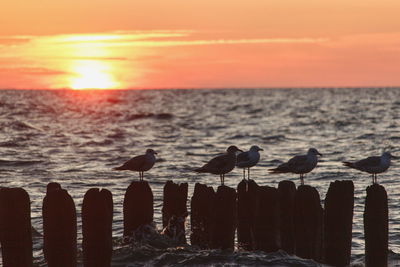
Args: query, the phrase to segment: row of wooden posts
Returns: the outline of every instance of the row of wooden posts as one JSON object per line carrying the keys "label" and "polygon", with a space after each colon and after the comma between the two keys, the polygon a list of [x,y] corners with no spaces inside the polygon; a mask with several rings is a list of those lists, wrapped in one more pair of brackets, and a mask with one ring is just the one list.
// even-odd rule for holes
{"label": "row of wooden posts", "polygon": [[[354,186],[352,181],[336,181],[331,183],[322,209],[319,192],[313,187],[301,184],[297,189],[292,181],[282,181],[277,188],[266,186],[259,186],[252,180],[242,180],[236,189],[220,185],[215,193],[212,187],[197,183],[191,201],[191,244],[204,249],[234,249],[235,233],[237,229],[238,248],[246,250],[256,250],[271,252],[281,249],[290,254],[335,266],[346,266],[350,263],[352,236],[352,227],[354,200]],[[44,257],[49,267],[77,266],[77,224],[75,203],[69,194],[57,183],[49,183],[43,203],[43,221]],[[21,188],[0,188],[0,239],[2,251],[3,267],[32,267],[32,243],[29,195]],[[106,189],[91,188],[85,195],[82,206],[83,262],[86,267],[111,266],[112,248],[113,201],[111,192]],[[388,214],[387,195],[383,186],[375,184],[367,188],[364,216],[365,242],[365,266],[387,266],[388,238]],[[153,222],[153,195],[149,184],[145,181],[131,183],[126,192],[123,205],[124,227],[124,236],[130,236],[139,226]],[[178,184],[168,181],[164,187],[162,215],[163,226],[167,227],[172,218],[186,218],[187,212],[188,183]],[[178,220],[178,231],[185,232],[184,220]],[[187,242],[184,234],[181,242]]]}

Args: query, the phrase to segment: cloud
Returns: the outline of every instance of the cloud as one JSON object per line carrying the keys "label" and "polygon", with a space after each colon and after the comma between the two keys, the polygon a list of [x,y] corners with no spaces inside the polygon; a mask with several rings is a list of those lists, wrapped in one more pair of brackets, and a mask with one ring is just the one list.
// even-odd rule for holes
{"label": "cloud", "polygon": [[0,45],[7,46],[14,45],[18,45],[27,43],[32,40],[32,36],[0,36]]}
{"label": "cloud", "polygon": [[4,73],[7,72],[23,74],[28,75],[59,75],[70,74],[69,72],[39,67],[17,67],[15,68],[0,68],[0,73]]}
{"label": "cloud", "polygon": [[[40,43],[54,43],[68,45],[84,44],[85,43],[94,47],[121,46],[161,47],[176,46],[189,46],[212,45],[249,44],[301,44],[320,43],[330,40],[326,38],[266,38],[262,37],[252,38],[214,38],[212,33],[206,33],[208,37],[201,36],[206,34],[205,32],[198,32],[187,30],[158,30],[160,31],[153,30],[151,31],[116,31],[107,33],[89,34],[76,34],[45,36],[38,36],[32,40]],[[218,36],[225,35],[219,31]]]}
{"label": "cloud", "polygon": [[212,45],[223,45],[246,44],[304,44],[319,43],[328,41],[328,38],[256,38],[254,39],[228,39],[190,40],[160,40],[139,41],[129,42],[118,44],[125,46],[132,46],[155,47],[181,46],[189,46]]}

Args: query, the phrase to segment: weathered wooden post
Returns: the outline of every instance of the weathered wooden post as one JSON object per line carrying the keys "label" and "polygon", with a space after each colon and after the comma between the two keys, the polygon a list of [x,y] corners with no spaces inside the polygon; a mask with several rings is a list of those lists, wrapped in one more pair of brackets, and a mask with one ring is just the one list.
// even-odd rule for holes
{"label": "weathered wooden post", "polygon": [[125,194],[123,207],[124,223],[124,236],[130,236],[138,227],[143,225],[153,223],[153,214],[154,210],[153,205],[153,194],[151,189],[147,181],[133,181],[129,186]]}
{"label": "weathered wooden post", "polygon": [[258,186],[254,180],[242,180],[238,185],[237,189],[238,195],[237,211],[238,219],[237,233],[238,237],[238,247],[247,250],[255,249],[255,228],[256,214],[258,207]]}
{"label": "weathered wooden post", "polygon": [[211,236],[214,222],[212,217],[215,194],[213,188],[196,182],[195,186],[194,193],[191,199],[191,234],[190,238],[191,240],[191,244],[199,247],[203,249],[211,248]]}
{"label": "weathered wooden post", "polygon": [[334,181],[336,182],[331,182],[325,199],[324,220],[324,263],[334,266],[346,266],[350,265],[351,255],[353,214],[354,202],[354,186],[352,181]]}
{"label": "weathered wooden post", "polygon": [[112,195],[110,191],[106,189],[99,190],[98,188],[92,188],[87,191],[84,197],[82,207],[82,227],[83,241],[82,245],[83,249],[83,261],[85,267],[106,267],[111,266],[112,246],[112,231],[113,209],[113,204]]}
{"label": "weathered wooden post", "polygon": [[320,203],[320,197],[318,192],[315,188],[308,185],[300,185],[297,189],[295,199],[295,221],[296,251],[296,255],[300,257],[320,261],[322,257],[322,240],[323,218],[323,210]]}
{"label": "weathered wooden post", "polygon": [[[188,214],[187,209],[188,183],[176,184],[172,181],[167,181],[164,187],[163,204],[162,213],[163,225],[164,229],[166,226],[167,228],[166,234],[172,238],[174,238],[182,244],[186,243],[185,228],[185,221]],[[170,227],[174,228],[173,232],[169,231]]]}
{"label": "weathered wooden post", "polygon": [[32,266],[33,262],[32,249],[31,220],[30,213],[30,201],[29,196],[25,190],[21,188],[0,188],[0,237],[3,265],[5,267],[27,267]]}
{"label": "weathered wooden post", "polygon": [[280,230],[281,248],[289,254],[294,254],[295,250],[295,237],[294,212],[296,189],[296,187],[293,181],[284,180],[284,181],[279,182],[278,189],[279,194],[280,214]]}
{"label": "weathered wooden post", "polygon": [[388,209],[387,194],[385,189],[382,185],[374,184],[367,187],[367,193],[364,214],[365,249],[365,261],[366,267],[384,267],[388,266]]}
{"label": "weathered wooden post", "polygon": [[234,249],[234,245],[235,233],[237,222],[237,195],[235,189],[225,186],[219,186],[216,193],[214,201],[214,208],[212,217],[214,221],[214,225],[212,233],[211,248],[220,249]]}
{"label": "weathered wooden post", "polygon": [[44,242],[44,246],[43,248],[45,259],[49,267],[69,267],[77,265],[77,226],[75,205],[73,200],[66,190],[62,189],[60,185],[56,183],[50,183],[47,188],[47,192],[43,202],[43,222]]}
{"label": "weathered wooden post", "polygon": [[255,226],[255,231],[256,249],[261,250],[267,252],[273,252],[278,250],[280,246],[280,238],[279,215],[279,197],[277,188],[266,186],[260,186],[258,189],[258,207],[256,215]]}

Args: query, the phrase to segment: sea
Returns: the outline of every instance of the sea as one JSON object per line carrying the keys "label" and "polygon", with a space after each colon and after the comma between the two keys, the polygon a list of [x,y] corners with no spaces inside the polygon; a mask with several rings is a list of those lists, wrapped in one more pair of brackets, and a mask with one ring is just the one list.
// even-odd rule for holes
{"label": "sea", "polygon": [[[251,177],[260,185],[277,186],[281,180],[290,180],[299,185],[298,174],[271,174],[267,171],[296,155],[305,154],[311,146],[323,154],[317,166],[305,179],[306,184],[316,187],[320,194],[322,206],[330,183],[336,180],[353,180],[355,187],[355,198],[352,247],[352,266],[363,266],[365,252],[363,222],[363,213],[367,188],[372,182],[371,175],[343,167],[342,162],[356,160],[388,151],[400,157],[400,88],[288,88],[283,89],[187,89],[155,90],[0,90],[0,187],[23,187],[30,195],[32,224],[34,231],[34,259],[36,266],[45,266],[42,249],[42,204],[48,182],[58,182],[73,198],[77,208],[79,249],[81,251],[81,211],[83,196],[87,190],[94,187],[105,188],[112,192],[114,204],[113,232],[114,248],[112,266],[323,266],[315,262],[288,255],[282,251],[271,253],[239,251],[199,250],[189,246],[171,247],[160,241],[138,246],[127,245],[122,242],[123,224],[122,204],[125,192],[130,182],[139,178],[136,172],[111,170],[134,156],[142,154],[150,147],[158,153],[156,165],[143,176],[153,189],[155,210],[155,225],[162,230],[161,212],[164,183],[169,180],[179,183],[187,182],[189,186],[188,208],[195,183],[204,183],[217,189],[220,177],[210,174],[197,174],[193,170],[224,151],[228,146],[235,145],[246,151],[254,144],[262,148],[260,163],[251,169]],[[378,175],[378,182],[387,189],[389,203],[389,266],[400,266],[400,161],[394,161],[388,171]],[[235,189],[242,178],[242,170],[235,169],[225,177],[225,184]],[[191,234],[188,221],[187,235]]]}

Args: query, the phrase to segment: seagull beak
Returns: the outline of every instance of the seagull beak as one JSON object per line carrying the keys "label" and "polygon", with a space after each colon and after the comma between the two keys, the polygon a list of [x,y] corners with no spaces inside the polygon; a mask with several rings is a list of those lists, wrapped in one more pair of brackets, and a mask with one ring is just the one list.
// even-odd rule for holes
{"label": "seagull beak", "polygon": [[391,155],[391,158],[394,159],[400,159],[400,157]]}
{"label": "seagull beak", "polygon": [[321,153],[317,152],[318,155],[322,157],[323,155]]}
{"label": "seagull beak", "polygon": [[263,149],[259,148],[259,151],[265,151]]}

